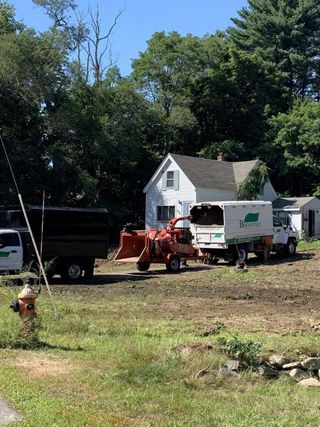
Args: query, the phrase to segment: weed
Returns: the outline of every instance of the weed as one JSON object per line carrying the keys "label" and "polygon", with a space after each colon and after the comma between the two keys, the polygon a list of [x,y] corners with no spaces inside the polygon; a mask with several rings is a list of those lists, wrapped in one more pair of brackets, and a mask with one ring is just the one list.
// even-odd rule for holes
{"label": "weed", "polygon": [[221,350],[228,354],[228,355],[236,358],[245,366],[250,367],[256,363],[260,354],[262,345],[260,341],[247,339],[235,334],[228,333],[227,335],[218,338],[218,342],[220,345]]}

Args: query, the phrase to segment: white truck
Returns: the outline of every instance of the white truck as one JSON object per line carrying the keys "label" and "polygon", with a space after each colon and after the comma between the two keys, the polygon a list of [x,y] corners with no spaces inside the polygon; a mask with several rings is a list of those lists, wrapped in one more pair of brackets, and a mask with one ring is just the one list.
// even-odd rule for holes
{"label": "white truck", "polygon": [[271,251],[284,253],[288,256],[292,256],[295,254],[298,237],[296,230],[291,226],[286,226],[277,218],[272,216],[272,206],[271,202],[261,201],[219,201],[215,202],[204,202],[195,204],[191,207],[190,214],[192,217],[190,227],[194,239],[193,244],[203,252],[210,254],[209,259],[211,263],[216,263],[221,257],[227,261],[234,262],[238,259],[242,262],[246,261],[248,253],[252,252],[262,259],[265,247],[265,241],[272,239]]}
{"label": "white truck", "polygon": [[19,232],[9,229],[0,229],[0,272],[9,272],[13,273],[21,270],[23,263],[23,254],[22,241]]}

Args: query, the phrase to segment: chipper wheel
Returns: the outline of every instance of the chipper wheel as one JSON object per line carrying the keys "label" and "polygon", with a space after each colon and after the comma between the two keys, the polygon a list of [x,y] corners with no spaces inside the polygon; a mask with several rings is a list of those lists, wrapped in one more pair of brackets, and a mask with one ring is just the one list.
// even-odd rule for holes
{"label": "chipper wheel", "polygon": [[176,256],[172,256],[168,262],[166,264],[167,271],[172,273],[176,273],[180,271],[180,266],[181,260],[179,256],[175,255]]}
{"label": "chipper wheel", "polygon": [[149,267],[150,267],[150,263],[146,262],[140,262],[142,263],[137,263],[137,267],[138,271],[148,271]]}

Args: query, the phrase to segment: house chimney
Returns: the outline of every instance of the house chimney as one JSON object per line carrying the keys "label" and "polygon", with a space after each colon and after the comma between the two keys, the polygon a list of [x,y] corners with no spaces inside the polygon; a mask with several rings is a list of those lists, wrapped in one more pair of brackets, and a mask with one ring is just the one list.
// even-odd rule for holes
{"label": "house chimney", "polygon": [[221,152],[220,152],[217,157],[217,160],[220,161],[224,161],[224,154]]}

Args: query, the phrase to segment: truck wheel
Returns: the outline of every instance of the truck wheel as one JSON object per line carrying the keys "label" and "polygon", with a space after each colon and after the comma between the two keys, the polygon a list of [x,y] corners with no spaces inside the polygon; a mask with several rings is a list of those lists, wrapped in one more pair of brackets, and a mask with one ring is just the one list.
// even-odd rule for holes
{"label": "truck wheel", "polygon": [[173,256],[166,264],[167,271],[169,272],[176,273],[180,271],[180,263],[181,261],[179,256]]}
{"label": "truck wheel", "polygon": [[285,248],[286,255],[289,257],[293,257],[294,256],[296,252],[296,248],[295,241],[293,239],[289,239],[287,244]]}
{"label": "truck wheel", "polygon": [[75,282],[81,278],[82,277],[83,269],[79,262],[74,261],[70,261],[64,265],[63,271],[61,275],[62,279],[68,281]]}
{"label": "truck wheel", "polygon": [[241,264],[246,262],[248,257],[248,253],[246,247],[239,247],[238,250],[237,254],[237,258]]}
{"label": "truck wheel", "polygon": [[150,267],[150,263],[146,262],[140,262],[142,263],[137,263],[137,267],[138,271],[148,271],[149,267]]}

